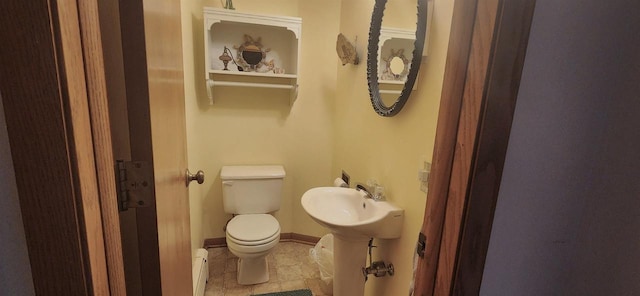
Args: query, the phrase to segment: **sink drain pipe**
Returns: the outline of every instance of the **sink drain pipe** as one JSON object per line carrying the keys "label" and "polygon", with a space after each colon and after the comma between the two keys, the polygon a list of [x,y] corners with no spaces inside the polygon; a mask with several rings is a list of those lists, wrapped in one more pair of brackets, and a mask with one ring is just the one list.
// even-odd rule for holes
{"label": "sink drain pipe", "polygon": [[394,267],[392,263],[387,264],[383,261],[378,261],[372,262],[372,248],[377,247],[373,245],[373,238],[371,238],[368,244],[369,266],[362,268],[362,271],[366,282],[368,279],[368,275],[372,274],[376,277],[382,277],[387,275],[392,276],[394,275]]}

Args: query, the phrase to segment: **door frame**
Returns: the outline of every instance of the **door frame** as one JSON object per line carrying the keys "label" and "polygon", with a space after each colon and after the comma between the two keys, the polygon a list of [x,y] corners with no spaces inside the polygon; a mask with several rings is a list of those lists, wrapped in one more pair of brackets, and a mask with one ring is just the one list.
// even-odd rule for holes
{"label": "door frame", "polygon": [[[95,280],[91,278],[91,265],[86,262],[91,244],[85,244],[87,234],[84,227],[89,221],[81,221],[83,192],[78,188],[81,181],[77,174],[81,168],[77,163],[79,154],[86,152],[87,146],[75,147],[73,139],[81,136],[75,135],[74,122],[67,117],[77,110],[82,113],[84,109],[69,97],[84,97],[73,89],[78,80],[67,78],[78,78],[84,81],[84,75],[77,71],[78,65],[58,59],[64,50],[65,38],[73,34],[75,28],[63,27],[54,20],[69,11],[68,7],[60,6],[49,14],[49,6],[34,2],[12,3],[0,2],[0,22],[3,28],[0,32],[0,40],[12,40],[11,45],[21,49],[12,51],[6,46],[0,47],[0,83],[20,203],[35,292],[44,295],[50,291],[67,292],[71,295],[82,295],[95,290],[106,276],[101,276]],[[27,25],[20,20],[28,18],[27,12],[33,19],[28,22],[30,32],[19,36],[19,29]],[[105,262],[99,251],[93,253],[97,260]],[[68,50],[77,52],[77,47],[71,46]],[[92,181],[88,180],[87,186],[96,186]],[[55,248],[46,245],[55,242]],[[38,138],[37,144],[32,139]],[[80,116],[86,117],[86,112]]]}
{"label": "door frame", "polygon": [[[0,47],[0,83],[35,289],[37,294],[96,295],[125,295],[124,280],[115,195],[104,71],[96,0],[73,1],[69,0],[11,1],[0,3],[1,40],[12,40],[12,47]],[[457,0],[455,4],[436,139],[423,232],[427,237],[426,258],[419,261],[416,285],[416,295],[478,294],[495,206],[535,0]]]}
{"label": "door frame", "polygon": [[12,40],[8,45],[0,48],[0,81],[21,209],[35,292],[39,295],[125,295],[124,279],[110,133],[100,31],[98,24],[98,2],[94,0],[73,1],[67,0],[14,1],[2,1],[0,8],[1,40]]}
{"label": "door frame", "polygon": [[535,4],[535,0],[455,0],[453,16],[433,157],[430,184],[421,234],[426,237],[424,258],[419,258],[417,270],[415,295],[479,295],[484,266],[506,153]]}

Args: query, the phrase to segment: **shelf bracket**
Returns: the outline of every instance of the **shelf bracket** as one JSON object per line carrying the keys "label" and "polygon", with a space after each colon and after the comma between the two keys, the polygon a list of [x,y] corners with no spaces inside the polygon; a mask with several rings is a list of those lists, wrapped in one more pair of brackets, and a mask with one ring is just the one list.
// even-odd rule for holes
{"label": "shelf bracket", "polygon": [[293,106],[294,103],[297,98],[298,94],[299,85],[298,84],[294,84],[292,88],[290,94],[290,106]]}
{"label": "shelf bracket", "polygon": [[209,104],[212,105],[213,105],[214,101],[213,100],[213,89],[214,83],[212,79],[206,79],[207,96],[209,100]]}

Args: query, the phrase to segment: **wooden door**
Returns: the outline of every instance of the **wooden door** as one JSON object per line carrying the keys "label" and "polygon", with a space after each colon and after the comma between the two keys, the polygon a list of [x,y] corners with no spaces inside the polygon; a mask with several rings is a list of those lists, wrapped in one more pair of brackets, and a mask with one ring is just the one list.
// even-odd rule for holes
{"label": "wooden door", "polygon": [[[123,34],[121,42],[105,43],[102,37],[109,38],[104,28],[118,22],[119,12],[113,19],[103,10],[118,1],[29,1],[7,0],[0,3],[1,40],[11,40],[0,48],[0,82],[31,266],[35,291],[39,295],[125,295],[122,254],[120,242],[110,126],[122,127],[108,115],[122,111],[114,108],[123,96],[126,115],[121,121],[133,120],[125,139],[113,139],[116,151],[120,142],[131,144],[127,152],[132,159],[140,158],[154,162],[155,201],[151,207],[136,213],[140,247],[140,278],[145,280],[145,295],[191,295],[191,268],[188,198],[184,180],[186,158],[179,1],[132,1],[122,1],[133,22],[125,31],[142,34],[137,36]],[[120,69],[121,84],[114,83],[112,69]]]}
{"label": "wooden door", "polygon": [[105,52],[107,78],[110,95],[110,113],[116,159],[153,162],[155,196],[149,207],[133,208],[120,213],[123,252],[128,295],[190,295],[192,287],[188,191],[185,185],[185,173],[187,162],[181,36],[180,1],[107,0],[101,3],[101,20]]}
{"label": "wooden door", "polygon": [[144,0],[144,20],[147,68],[149,87],[149,102],[156,196],[156,206],[158,226],[158,244],[163,295],[192,295],[191,249],[188,190],[185,184],[185,172],[187,168],[187,160],[183,74],[183,68],[180,2],[171,0]]}
{"label": "wooden door", "polygon": [[418,261],[415,295],[477,295],[479,291],[506,151],[535,2],[534,0],[457,0],[455,4],[434,150],[432,171],[422,231],[426,238],[425,256]]}

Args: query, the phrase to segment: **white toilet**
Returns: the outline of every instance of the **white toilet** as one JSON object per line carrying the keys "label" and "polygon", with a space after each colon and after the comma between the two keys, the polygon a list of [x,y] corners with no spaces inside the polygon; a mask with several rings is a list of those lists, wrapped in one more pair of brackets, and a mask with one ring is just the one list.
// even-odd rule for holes
{"label": "white toilet", "polygon": [[269,280],[268,264],[266,258],[267,254],[279,243],[280,233],[280,226],[277,220],[270,213],[277,211],[280,207],[282,191],[282,185],[285,172],[282,166],[277,165],[273,166],[224,166],[221,171],[224,212],[236,215],[228,223],[226,227],[226,241],[228,249],[238,258],[237,280],[239,284],[248,285],[266,282]]}

